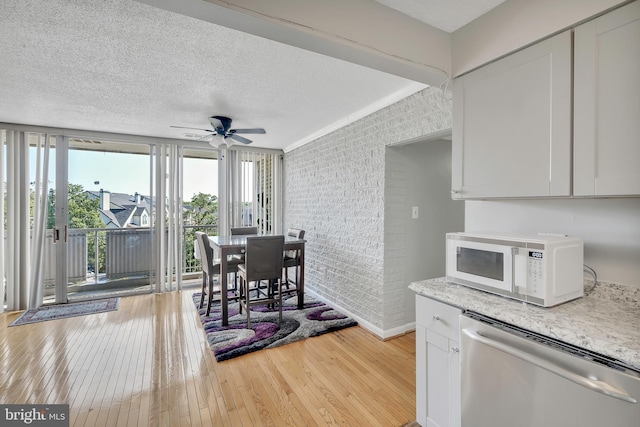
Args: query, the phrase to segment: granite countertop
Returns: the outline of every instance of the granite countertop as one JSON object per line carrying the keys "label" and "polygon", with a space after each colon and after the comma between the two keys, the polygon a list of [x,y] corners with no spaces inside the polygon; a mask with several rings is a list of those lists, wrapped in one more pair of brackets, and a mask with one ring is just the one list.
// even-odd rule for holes
{"label": "granite countertop", "polygon": [[[600,282],[591,293],[579,299],[548,308],[540,307],[448,282],[443,278],[412,282],[409,288],[418,294],[464,309],[469,310],[593,351],[616,359],[640,371],[640,288]],[[590,289],[594,281],[585,281],[585,289]]]}

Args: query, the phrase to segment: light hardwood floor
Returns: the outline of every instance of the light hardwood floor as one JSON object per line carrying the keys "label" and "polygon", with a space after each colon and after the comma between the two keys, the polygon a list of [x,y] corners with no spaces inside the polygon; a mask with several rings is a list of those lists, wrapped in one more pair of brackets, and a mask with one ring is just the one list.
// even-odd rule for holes
{"label": "light hardwood floor", "polygon": [[192,289],[180,292],[122,298],[119,311],[7,328],[20,313],[0,313],[0,402],[4,404],[69,403],[72,426],[389,426],[400,426],[415,418],[415,334],[411,333],[385,342],[358,326],[218,363],[206,343],[204,333],[191,299]]}

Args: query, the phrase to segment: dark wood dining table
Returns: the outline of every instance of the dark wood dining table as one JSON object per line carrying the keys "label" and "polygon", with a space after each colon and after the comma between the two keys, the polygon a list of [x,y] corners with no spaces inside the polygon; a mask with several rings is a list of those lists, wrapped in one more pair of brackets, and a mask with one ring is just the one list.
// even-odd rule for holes
{"label": "dark wood dining table", "polygon": [[[221,294],[222,326],[228,326],[228,292],[222,292],[222,290],[228,289],[228,258],[230,255],[241,254],[246,250],[247,237],[254,237],[257,235],[235,235],[231,236],[209,236],[209,240],[217,256],[220,256],[220,284]],[[300,250],[300,270],[297,297],[298,295],[298,309],[302,309],[304,305],[304,275],[305,253],[305,246],[306,240],[285,235],[285,242],[284,247],[285,251],[292,250]]]}

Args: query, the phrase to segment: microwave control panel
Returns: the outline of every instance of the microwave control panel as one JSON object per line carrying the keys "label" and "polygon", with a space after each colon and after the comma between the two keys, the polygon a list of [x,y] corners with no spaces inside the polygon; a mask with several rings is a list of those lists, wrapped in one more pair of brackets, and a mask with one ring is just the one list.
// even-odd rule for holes
{"label": "microwave control panel", "polygon": [[544,264],[543,260],[544,256],[544,251],[529,251],[528,257],[527,274],[527,285],[528,295],[534,296],[538,296],[539,293],[543,293],[544,273]]}

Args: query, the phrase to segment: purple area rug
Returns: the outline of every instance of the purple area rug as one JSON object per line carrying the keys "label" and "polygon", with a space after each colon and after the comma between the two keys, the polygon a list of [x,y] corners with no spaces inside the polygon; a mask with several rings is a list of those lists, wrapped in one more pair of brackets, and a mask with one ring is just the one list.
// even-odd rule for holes
{"label": "purple area rug", "polygon": [[93,314],[117,310],[121,299],[120,298],[112,298],[65,304],[43,306],[33,309],[27,310],[8,326],[15,326],[45,321]]}
{"label": "purple area rug", "polygon": [[282,345],[357,325],[356,321],[336,311],[331,307],[321,302],[313,300],[306,296],[303,310],[297,310],[297,297],[293,296],[286,299],[283,305],[282,323],[278,327],[278,308],[272,310],[264,306],[254,306],[251,311],[251,329],[246,328],[246,313],[239,315],[238,302],[232,301],[229,305],[229,326],[221,327],[221,320],[220,301],[212,302],[210,316],[205,318],[206,308],[198,309],[200,293],[193,293],[193,301],[198,312],[210,347],[213,351],[217,361],[222,361],[263,349],[277,347]]}

